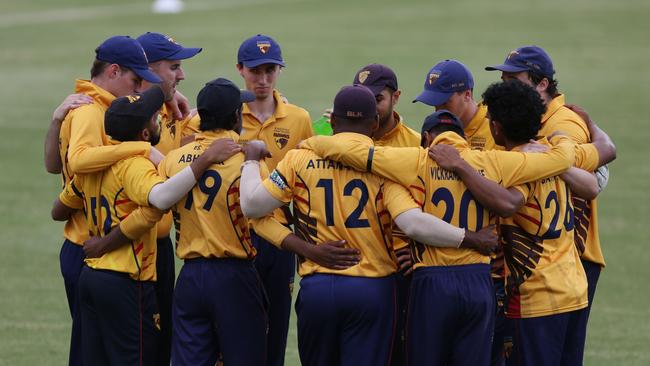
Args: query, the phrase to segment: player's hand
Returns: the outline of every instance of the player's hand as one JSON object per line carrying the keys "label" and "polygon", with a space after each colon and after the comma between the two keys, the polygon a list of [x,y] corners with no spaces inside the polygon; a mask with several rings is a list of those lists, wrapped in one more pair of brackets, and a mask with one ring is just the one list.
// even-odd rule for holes
{"label": "player's hand", "polygon": [[222,162],[228,159],[237,153],[242,151],[241,146],[233,140],[229,138],[222,138],[214,141],[203,154],[213,163],[217,163]]}
{"label": "player's hand", "polygon": [[405,277],[411,274],[413,270],[413,261],[411,255],[411,251],[409,247],[405,247],[395,251],[397,259],[398,265],[398,271],[401,272]]}
{"label": "player's hand", "polygon": [[52,116],[52,120],[60,123],[64,120],[66,116],[69,111],[83,105],[90,104],[93,102],[93,98],[84,94],[72,94],[67,96],[59,106],[54,111]]}
{"label": "player's hand", "polygon": [[454,171],[459,168],[464,161],[460,156],[457,150],[453,147],[449,145],[439,144],[429,148],[428,156],[433,160],[441,167],[447,170]]}
{"label": "player's hand", "polygon": [[150,149],[149,158],[150,161],[157,167],[162,160],[163,160],[164,156],[159,150],[152,146]]}
{"label": "player's hand", "polygon": [[326,108],[322,116],[327,118],[327,122],[330,123],[331,123],[331,116],[333,112],[333,109],[331,108]]}
{"label": "player's hand", "polygon": [[465,231],[465,237],[460,246],[461,248],[472,249],[483,255],[489,255],[496,250],[498,243],[498,236],[495,230],[495,225],[491,225],[477,232]]}
{"label": "player's hand", "polygon": [[183,94],[176,90],[173,99],[170,101],[166,102],[166,106],[171,109],[174,120],[181,120],[185,118],[190,115],[190,110],[189,101]]}
{"label": "player's hand", "polygon": [[542,153],[547,152],[550,148],[546,145],[540,143],[536,141],[531,139],[528,143],[521,146],[519,151],[521,152],[528,153]]}
{"label": "player's hand", "polygon": [[587,123],[590,123],[591,121],[589,114],[581,107],[577,105],[571,104],[565,104],[565,106],[580,116],[581,119]]}
{"label": "player's hand", "polygon": [[104,253],[104,247],[102,238],[98,236],[93,236],[84,242],[83,246],[83,250],[87,258],[96,258],[101,257]]}
{"label": "player's hand", "polygon": [[329,241],[316,245],[310,245],[308,252],[306,252],[304,256],[314,262],[324,267],[336,270],[343,270],[358,264],[361,259],[360,255],[360,251],[354,248],[348,248],[344,247],[346,243],[345,239],[340,241]]}
{"label": "player's hand", "polygon": [[242,149],[245,155],[245,160],[255,160],[259,161],[267,157],[271,157],[271,153],[268,150],[266,145],[263,141],[259,140],[253,140],[243,145]]}

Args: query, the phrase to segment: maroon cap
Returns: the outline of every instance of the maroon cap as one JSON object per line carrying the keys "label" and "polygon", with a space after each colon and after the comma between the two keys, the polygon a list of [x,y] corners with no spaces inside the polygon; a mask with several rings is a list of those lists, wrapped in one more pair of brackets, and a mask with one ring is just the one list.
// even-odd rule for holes
{"label": "maroon cap", "polygon": [[355,74],[353,84],[360,84],[369,88],[375,96],[380,94],[387,86],[395,91],[398,90],[397,78],[394,72],[387,66],[379,64],[371,64],[364,67]]}
{"label": "maroon cap", "polygon": [[369,119],[377,117],[377,107],[375,97],[371,90],[364,86],[356,84],[358,85],[347,86],[343,87],[335,96],[332,115],[339,117],[350,119]]}

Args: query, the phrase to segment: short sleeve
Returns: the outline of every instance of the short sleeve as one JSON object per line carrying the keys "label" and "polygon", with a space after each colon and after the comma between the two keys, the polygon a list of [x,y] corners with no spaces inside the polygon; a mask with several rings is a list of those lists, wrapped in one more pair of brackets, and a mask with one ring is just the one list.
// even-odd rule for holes
{"label": "short sleeve", "polygon": [[592,172],[596,170],[599,166],[600,159],[598,151],[594,145],[590,143],[591,144],[576,144],[575,147],[576,156],[575,159],[575,166],[581,169]]}
{"label": "short sleeve", "polygon": [[81,209],[84,207],[84,203],[83,196],[81,192],[75,184],[75,178],[67,183],[63,190],[59,195],[59,200],[66,206],[70,208],[77,209]]}
{"label": "short sleeve", "polygon": [[283,159],[278,164],[274,170],[270,173],[269,177],[263,180],[262,183],[268,192],[276,199],[285,203],[289,203],[293,195],[292,193],[295,182],[295,171],[293,167],[293,159],[298,157],[295,149],[287,153]]}
{"label": "short sleeve", "polygon": [[120,167],[120,174],[124,190],[127,196],[134,202],[140,206],[149,206],[149,193],[154,186],[165,181],[159,176],[153,164],[148,159],[142,158],[133,158],[123,162]]}
{"label": "short sleeve", "polygon": [[399,184],[391,181],[385,181],[383,188],[383,196],[384,202],[391,216],[394,218],[398,216],[402,213],[411,209],[420,209],[420,206],[415,201],[410,193],[406,188]]}

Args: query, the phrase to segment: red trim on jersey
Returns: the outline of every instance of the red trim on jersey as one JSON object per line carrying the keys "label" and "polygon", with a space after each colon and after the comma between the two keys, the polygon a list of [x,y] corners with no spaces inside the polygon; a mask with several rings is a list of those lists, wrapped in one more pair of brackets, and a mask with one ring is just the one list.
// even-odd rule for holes
{"label": "red trim on jersey", "polygon": [[135,249],[135,254],[138,255],[142,250],[144,246],[144,242],[140,242]]}
{"label": "red trim on jersey", "polygon": [[418,186],[412,185],[410,185],[409,188],[412,188],[419,191],[423,193],[426,193],[425,189]]}
{"label": "red trim on jersey", "polygon": [[518,294],[510,294],[508,297],[508,301],[507,314],[509,318],[521,318],[521,302],[520,295]]}
{"label": "red trim on jersey", "polygon": [[517,213],[517,215],[539,226],[540,225],[540,221],[534,218],[527,215],[521,213]]}
{"label": "red trim on jersey", "polygon": [[538,210],[540,210],[540,207],[537,205],[533,203],[526,203],[525,206],[531,208]]}
{"label": "red trim on jersey", "polygon": [[124,199],[122,200],[116,200],[114,203],[115,206],[126,203],[133,202],[129,199]]}
{"label": "red trim on jersey", "polygon": [[299,196],[295,195],[293,198],[307,205],[309,205],[309,202],[305,199]]}

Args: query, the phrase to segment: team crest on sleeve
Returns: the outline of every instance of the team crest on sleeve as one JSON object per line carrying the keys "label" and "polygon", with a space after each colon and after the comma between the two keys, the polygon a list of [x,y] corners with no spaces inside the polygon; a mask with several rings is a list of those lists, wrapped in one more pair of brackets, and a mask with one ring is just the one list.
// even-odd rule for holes
{"label": "team crest on sleeve", "polygon": [[433,72],[431,72],[428,77],[428,81],[429,85],[431,85],[438,79],[440,75],[439,72],[435,71]]}
{"label": "team crest on sleeve", "polygon": [[268,41],[258,41],[257,44],[256,44],[262,54],[266,54],[270,48],[271,46],[270,42]]}
{"label": "team crest on sleeve", "polygon": [[289,129],[281,128],[275,128],[273,134],[274,140],[276,144],[279,149],[282,149],[287,146],[288,143],[290,138],[290,133]]}
{"label": "team crest on sleeve", "polygon": [[283,178],[280,173],[276,170],[274,170],[270,175],[269,177],[270,181],[274,183],[279,189],[284,190],[288,188],[288,186]]}
{"label": "team crest on sleeve", "polygon": [[370,74],[370,72],[369,70],[365,70],[365,71],[360,72],[358,78],[360,83],[363,84],[367,79]]}

